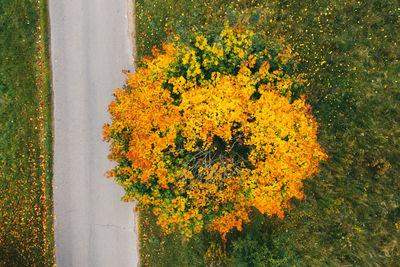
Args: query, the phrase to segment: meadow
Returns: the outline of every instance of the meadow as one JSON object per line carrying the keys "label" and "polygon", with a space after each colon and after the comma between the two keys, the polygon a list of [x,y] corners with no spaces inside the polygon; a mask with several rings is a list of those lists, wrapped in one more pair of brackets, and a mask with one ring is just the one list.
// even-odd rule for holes
{"label": "meadow", "polygon": [[51,79],[48,42],[49,34],[48,10],[47,1],[31,0],[16,1],[6,0],[0,2],[0,23],[1,27],[0,40],[0,126],[1,130],[0,141],[0,266],[52,266],[54,262],[54,249],[52,203],[52,133]]}
{"label": "meadow", "polygon": [[319,123],[319,143],[328,151],[329,159],[320,166],[321,172],[306,180],[304,189],[307,199],[292,202],[292,210],[286,213],[284,220],[255,213],[252,221],[241,232],[235,231],[228,235],[226,244],[214,233],[204,232],[187,242],[178,234],[163,235],[155,222],[156,218],[149,212],[142,212],[140,218],[141,263],[145,266],[373,266],[397,266],[400,261],[400,97],[399,83],[400,75],[399,49],[400,7],[398,1],[362,1],[320,0],[316,1],[208,0],[136,0],[138,65],[145,56],[151,56],[152,47],[161,48],[163,42],[167,41],[171,33],[183,34],[197,30],[210,31],[221,28],[227,19],[235,25],[240,25],[264,32],[267,38],[289,44],[302,59],[298,71],[304,73],[307,81],[298,91],[306,96]]}

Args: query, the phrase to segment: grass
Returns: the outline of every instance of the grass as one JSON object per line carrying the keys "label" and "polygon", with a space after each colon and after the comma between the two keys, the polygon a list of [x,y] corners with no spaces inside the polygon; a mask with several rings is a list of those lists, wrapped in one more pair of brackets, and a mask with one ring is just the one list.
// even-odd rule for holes
{"label": "grass", "polygon": [[197,266],[202,264],[203,260],[203,256],[207,251],[208,245],[207,247],[205,240],[208,238],[205,236],[201,236],[194,238],[188,242],[183,240],[183,239],[178,233],[174,233],[167,236],[163,235],[160,229],[156,224],[156,217],[149,211],[141,211],[139,218],[139,224],[140,226],[139,231],[140,253],[141,258],[140,259],[141,266],[186,266],[193,265]]}
{"label": "grass", "polygon": [[54,249],[52,203],[52,135],[51,84],[48,42],[49,38],[48,10],[47,1],[31,0],[14,1],[6,0],[0,2],[0,22],[1,28],[0,49],[0,126],[1,130],[0,143],[0,266],[52,266],[54,262]]}
{"label": "grass", "polygon": [[273,265],[290,266],[397,266],[400,261],[400,139],[400,93],[399,89],[400,57],[399,41],[400,37],[400,4],[393,0],[357,1],[353,0],[283,1],[240,0],[236,1],[185,0],[136,0],[138,59],[151,55],[150,51],[154,46],[160,48],[170,32],[184,33],[194,29],[211,30],[221,26],[223,20],[227,18],[239,24],[253,27],[258,31],[264,31],[270,38],[281,39],[292,46],[294,51],[299,53],[303,60],[300,66],[302,72],[306,74],[308,83],[300,90],[307,95],[319,124],[319,141],[329,152],[330,159],[321,165],[321,173],[307,180],[303,187],[308,199],[293,202],[293,210],[287,214],[283,221],[261,216],[241,232],[232,233],[228,238],[228,242],[225,246],[211,233],[205,233],[186,243],[177,235],[163,236],[156,225],[154,216],[147,212],[140,214],[141,260],[143,266],[174,266],[174,260],[184,266],[227,265],[248,266]]}

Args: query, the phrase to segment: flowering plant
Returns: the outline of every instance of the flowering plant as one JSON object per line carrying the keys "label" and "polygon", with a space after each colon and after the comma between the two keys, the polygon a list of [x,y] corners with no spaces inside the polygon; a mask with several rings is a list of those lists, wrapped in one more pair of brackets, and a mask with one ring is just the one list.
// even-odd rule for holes
{"label": "flowering plant", "polygon": [[265,45],[260,35],[242,28],[232,28],[227,25],[218,33],[207,36],[197,32],[188,42],[176,36],[164,46],[163,52],[154,50],[152,58],[147,58],[134,74],[127,73],[126,87],[114,91],[115,99],[109,107],[113,123],[104,125],[104,139],[111,143],[110,159],[118,163],[109,173],[126,191],[124,201],[138,200],[138,208],[149,207],[158,218],[158,223],[165,232],[180,231],[188,238],[204,228],[217,231],[224,237],[234,226],[240,231],[243,223],[249,222],[249,215],[253,207],[264,214],[283,216],[291,198],[303,199],[302,181],[318,171],[318,163],[328,157],[317,142],[317,124],[304,97],[293,98],[291,87],[302,82],[301,76],[292,74],[297,58],[289,48],[282,45]]}

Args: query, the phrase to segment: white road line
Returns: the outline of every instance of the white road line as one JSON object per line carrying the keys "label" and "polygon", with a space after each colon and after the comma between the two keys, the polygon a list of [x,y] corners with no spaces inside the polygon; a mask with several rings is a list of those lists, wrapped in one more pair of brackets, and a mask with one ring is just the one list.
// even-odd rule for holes
{"label": "white road line", "polygon": [[106,0],[50,0],[51,51],[52,59],[54,101],[54,121],[55,125],[54,140],[54,189],[56,260],[57,266],[113,266],[138,266],[137,236],[134,215],[132,211],[133,205],[119,201],[124,192],[114,181],[106,179],[103,174],[113,166],[107,159],[108,145],[102,141],[102,125],[110,119],[106,108],[112,99],[113,90],[121,86],[125,77],[120,71],[125,68],[133,71],[131,42],[128,37],[127,0],[112,1]]}

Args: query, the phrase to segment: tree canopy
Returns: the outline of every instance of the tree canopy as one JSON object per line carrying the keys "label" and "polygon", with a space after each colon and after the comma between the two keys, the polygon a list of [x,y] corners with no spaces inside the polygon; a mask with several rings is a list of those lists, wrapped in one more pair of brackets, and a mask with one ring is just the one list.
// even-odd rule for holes
{"label": "tree canopy", "polygon": [[144,59],[143,64],[134,74],[127,73],[126,85],[121,89],[114,90],[115,99],[108,108],[113,122],[104,126],[104,137],[111,145],[110,159],[118,163],[109,173],[126,191],[125,201],[139,200],[138,208],[149,207],[158,218],[158,223],[166,233],[179,230],[188,238],[205,228],[218,231],[223,237],[235,227],[240,231],[243,224],[249,222],[252,209],[256,209],[262,213],[283,218],[292,198],[302,199],[305,195],[302,191],[302,181],[317,172],[319,162],[328,157],[317,141],[317,125],[305,97],[296,94],[296,86],[304,82],[302,75],[296,74],[297,56],[285,45],[268,41],[265,37],[248,29],[233,27],[227,25],[218,32],[203,34],[199,32],[192,37],[171,36],[170,41],[164,45],[163,51],[153,50],[153,57]]}

